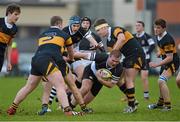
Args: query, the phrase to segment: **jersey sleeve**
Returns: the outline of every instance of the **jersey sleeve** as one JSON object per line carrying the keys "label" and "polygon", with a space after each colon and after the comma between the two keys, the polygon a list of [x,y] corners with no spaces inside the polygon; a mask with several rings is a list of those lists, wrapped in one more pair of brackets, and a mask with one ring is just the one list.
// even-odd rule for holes
{"label": "jersey sleeve", "polygon": [[113,83],[117,83],[120,79],[121,73],[122,75],[123,69],[121,62],[120,65],[119,63],[113,71],[112,74],[112,81]]}
{"label": "jersey sleeve", "polygon": [[173,38],[169,38],[168,41],[167,39],[163,46],[163,49],[165,53],[173,53],[174,51],[175,50],[176,50],[175,44]]}
{"label": "jersey sleeve", "polygon": [[65,41],[65,46],[71,46],[73,43],[71,37],[69,36]]}
{"label": "jersey sleeve", "polygon": [[113,34],[117,39],[118,34],[123,33],[123,30],[120,28],[118,27],[114,29]]}

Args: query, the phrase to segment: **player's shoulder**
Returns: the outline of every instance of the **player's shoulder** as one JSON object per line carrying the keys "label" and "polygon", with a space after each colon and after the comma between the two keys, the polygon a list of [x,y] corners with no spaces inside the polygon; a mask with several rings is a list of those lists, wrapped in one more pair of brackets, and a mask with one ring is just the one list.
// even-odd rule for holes
{"label": "player's shoulder", "polygon": [[174,39],[171,34],[168,33],[164,36],[163,41],[164,44],[175,43]]}
{"label": "player's shoulder", "polygon": [[62,30],[67,33],[69,33],[69,26],[67,26],[62,29]]}

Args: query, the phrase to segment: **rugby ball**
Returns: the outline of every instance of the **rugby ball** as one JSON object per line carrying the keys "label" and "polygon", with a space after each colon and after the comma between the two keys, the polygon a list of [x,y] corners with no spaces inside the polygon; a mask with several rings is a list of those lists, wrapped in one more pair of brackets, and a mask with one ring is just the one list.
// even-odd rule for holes
{"label": "rugby ball", "polygon": [[107,80],[111,79],[112,78],[112,74],[109,70],[105,68],[100,68],[102,69],[99,69],[101,76],[102,79]]}

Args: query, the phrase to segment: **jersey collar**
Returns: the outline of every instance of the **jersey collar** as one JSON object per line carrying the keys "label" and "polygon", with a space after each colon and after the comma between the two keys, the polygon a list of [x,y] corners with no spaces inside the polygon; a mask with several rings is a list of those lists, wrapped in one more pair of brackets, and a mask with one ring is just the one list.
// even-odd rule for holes
{"label": "jersey collar", "polygon": [[108,41],[112,40],[111,39],[111,27],[109,27],[108,30]]}
{"label": "jersey collar", "polygon": [[159,36],[157,36],[158,41],[160,41],[167,33],[167,31],[164,31],[161,37]]}
{"label": "jersey collar", "polygon": [[137,32],[136,37],[142,37],[145,33],[143,30],[140,34],[138,33]]}
{"label": "jersey collar", "polygon": [[68,26],[70,34],[70,35],[74,35],[76,32],[74,33],[71,28],[70,26],[72,25],[70,25]]}
{"label": "jersey collar", "polygon": [[6,23],[7,28],[9,28],[9,29],[13,27],[13,25],[9,23],[8,23],[7,19],[7,15],[4,20],[5,20],[5,25]]}
{"label": "jersey collar", "polygon": [[56,28],[61,30],[61,28],[57,26],[52,26],[49,28]]}

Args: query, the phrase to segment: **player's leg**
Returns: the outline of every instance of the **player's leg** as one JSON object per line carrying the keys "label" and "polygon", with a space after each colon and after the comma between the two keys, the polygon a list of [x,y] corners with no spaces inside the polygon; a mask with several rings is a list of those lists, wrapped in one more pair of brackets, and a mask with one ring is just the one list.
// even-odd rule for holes
{"label": "player's leg", "polygon": [[[91,113],[91,112],[90,108],[87,108],[82,96],[81,92],[80,92],[75,83],[76,81],[77,83],[76,78],[75,76],[74,78],[74,76],[70,70],[69,71],[69,72],[65,77],[66,82],[68,86],[71,91],[77,102],[80,106],[82,111],[86,113]],[[75,102],[70,102],[71,107],[75,107],[76,106],[76,102],[74,101]]]}
{"label": "player's leg", "polygon": [[170,93],[169,89],[167,85],[167,82],[170,76],[171,77],[172,76],[172,72],[169,70],[164,70],[160,77],[159,76],[158,82],[161,93],[164,100],[164,105],[165,109],[170,110],[171,108]]}
{"label": "player's leg", "polygon": [[96,96],[93,95],[91,91],[89,91],[84,97],[84,101],[87,105],[88,104],[93,101],[93,100]]}
{"label": "player's leg", "polygon": [[170,96],[169,89],[167,85],[167,80],[168,82],[169,77],[171,77],[174,71],[170,69],[172,69],[174,68],[171,68],[171,66],[168,68],[167,69],[161,68],[162,72],[163,73],[159,73],[162,75],[159,76],[158,83],[160,91],[160,97],[157,103],[156,104],[152,104],[148,105],[149,110],[150,109],[163,108],[163,111],[167,111],[171,110],[171,105]]}
{"label": "player's leg", "polygon": [[136,111],[137,107],[136,109],[135,102],[135,90],[134,81],[136,76],[138,72],[138,70],[134,68],[126,68],[125,71],[125,81],[127,89],[126,94],[127,94],[128,102],[128,107],[123,111],[126,113],[131,113],[135,111]]}
{"label": "player's leg", "polygon": [[[88,92],[89,92],[92,86],[93,82],[89,79],[83,79],[82,81],[82,85],[80,89],[79,90],[83,98]],[[77,101],[73,95],[71,102],[73,106],[74,104],[74,107],[77,103]]]}
{"label": "player's leg", "polygon": [[98,78],[94,78],[93,81],[92,87],[91,87],[90,91],[89,91],[85,94],[84,99],[85,103],[88,104],[91,102],[92,102],[93,99],[97,96],[103,85],[96,79]]}
{"label": "player's leg", "polygon": [[4,60],[4,56],[1,56],[0,59],[0,72],[1,72]]}
{"label": "player's leg", "polygon": [[43,85],[43,89],[42,102],[42,108],[40,112],[38,112],[38,115],[44,115],[47,111],[48,113],[48,108],[49,98],[52,86],[52,84],[48,81],[46,82],[44,82]]}
{"label": "player's leg", "polygon": [[14,115],[16,113],[16,109],[17,109],[19,104],[35,89],[39,83],[39,82],[41,79],[41,77],[40,76],[30,75],[28,78],[28,80],[25,86],[20,89],[17,94],[14,100],[12,105],[11,106],[7,111],[8,114],[10,115]]}
{"label": "player's leg", "polygon": [[69,104],[66,92],[66,86],[62,75],[60,71],[58,69],[52,73],[51,74],[47,76],[47,78],[52,85],[56,88],[57,92],[57,96],[58,100],[61,104],[63,108],[65,115],[70,116],[74,115],[78,115],[82,113],[72,111],[72,109],[69,105]]}
{"label": "player's leg", "polygon": [[141,79],[143,84],[144,98],[144,99],[148,100],[149,98],[149,87],[148,74],[149,74],[148,70],[141,70]]}

